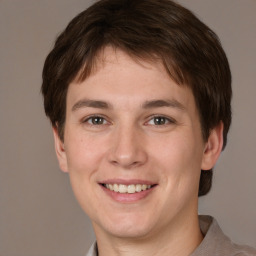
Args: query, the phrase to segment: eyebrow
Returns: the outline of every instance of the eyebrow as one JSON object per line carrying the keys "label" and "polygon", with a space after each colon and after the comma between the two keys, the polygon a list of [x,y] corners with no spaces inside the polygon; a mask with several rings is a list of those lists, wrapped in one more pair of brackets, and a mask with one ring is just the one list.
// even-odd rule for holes
{"label": "eyebrow", "polygon": [[152,108],[165,107],[169,107],[176,108],[180,110],[184,110],[186,109],[184,105],[178,101],[174,99],[170,100],[169,99],[167,100],[159,100],[145,101],[147,102],[143,103],[142,108],[148,109]]}
{"label": "eyebrow", "polygon": [[74,111],[81,108],[87,107],[103,109],[108,109],[112,108],[112,104],[111,106],[109,103],[102,101],[98,100],[94,100],[82,99],[84,100],[80,100],[73,105],[72,110],[73,111]]}
{"label": "eyebrow", "polygon": [[[185,110],[185,108],[183,104],[182,104],[178,101],[173,99],[171,100],[165,100],[159,99],[157,100],[153,100],[147,101],[142,104],[142,108],[147,109],[157,108],[164,107],[169,107],[176,108],[181,110]],[[76,111],[78,109],[86,107],[102,109],[112,109],[113,107],[111,104],[104,101],[96,100],[82,99],[75,103],[72,108],[72,111]]]}

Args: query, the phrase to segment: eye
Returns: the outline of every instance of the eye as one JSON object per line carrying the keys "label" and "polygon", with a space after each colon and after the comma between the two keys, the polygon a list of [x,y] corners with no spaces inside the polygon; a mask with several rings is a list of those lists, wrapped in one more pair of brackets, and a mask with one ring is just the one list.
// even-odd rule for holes
{"label": "eye", "polygon": [[149,125],[161,126],[171,124],[176,122],[170,118],[169,118],[162,116],[154,116],[154,117],[150,119],[147,123]]}
{"label": "eye", "polygon": [[98,116],[92,116],[90,117],[89,117],[82,122],[84,123],[88,123],[90,125],[104,125],[108,123],[106,119],[104,117]]}

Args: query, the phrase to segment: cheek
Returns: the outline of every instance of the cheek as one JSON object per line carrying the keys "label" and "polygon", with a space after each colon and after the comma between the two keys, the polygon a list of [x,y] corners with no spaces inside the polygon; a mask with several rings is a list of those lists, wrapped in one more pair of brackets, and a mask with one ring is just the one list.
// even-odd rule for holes
{"label": "cheek", "polygon": [[101,162],[104,157],[106,150],[104,147],[104,143],[91,136],[81,136],[73,135],[66,140],[71,143],[66,145],[66,151],[68,168],[70,173],[74,172],[80,175],[88,174],[94,171]]}
{"label": "cheek", "polygon": [[196,140],[197,136],[193,134],[181,134],[181,135],[177,133],[165,138],[163,141],[159,141],[156,147],[151,152],[152,158],[154,158],[156,165],[158,165],[159,170],[162,170],[162,173],[169,189],[173,188],[178,193],[182,193],[182,191],[186,191],[192,187],[196,187],[199,180],[200,170],[202,158],[202,152],[200,144],[200,140]]}
{"label": "cheek", "polygon": [[71,186],[75,196],[83,209],[89,216],[92,210],[94,203],[90,200],[95,199],[96,191],[99,186],[95,186],[96,182],[97,172],[99,170],[99,166],[101,165],[105,155],[105,151],[106,151],[101,143],[91,137],[80,137],[76,135],[68,138],[67,142],[71,142],[67,146],[66,152],[67,154],[67,160]]}
{"label": "cheek", "polygon": [[151,145],[147,148],[152,150],[150,150],[150,154],[153,158],[155,156],[160,162],[164,163],[173,167],[180,167],[187,164],[192,165],[196,164],[199,166],[201,165],[199,163],[202,156],[202,152],[200,145],[200,141],[197,141],[196,136],[192,134],[179,134],[178,132],[172,134],[169,136],[163,136],[161,139],[157,138],[151,141]]}

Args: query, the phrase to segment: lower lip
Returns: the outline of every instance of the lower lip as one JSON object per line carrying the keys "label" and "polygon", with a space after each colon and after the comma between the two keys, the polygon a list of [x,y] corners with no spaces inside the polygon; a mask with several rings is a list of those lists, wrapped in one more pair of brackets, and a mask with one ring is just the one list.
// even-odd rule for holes
{"label": "lower lip", "polygon": [[151,187],[151,188],[140,192],[132,193],[120,193],[113,191],[110,190],[101,185],[102,188],[104,192],[114,200],[118,202],[125,203],[132,203],[136,202],[145,198],[151,193],[152,193],[154,189],[156,186]]}

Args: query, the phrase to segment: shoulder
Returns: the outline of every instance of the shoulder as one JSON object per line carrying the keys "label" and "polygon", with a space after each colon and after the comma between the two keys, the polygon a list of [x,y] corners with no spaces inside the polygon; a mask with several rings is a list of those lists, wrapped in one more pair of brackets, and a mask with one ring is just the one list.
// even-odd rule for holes
{"label": "shoulder", "polygon": [[238,245],[232,242],[222,231],[217,222],[213,217],[209,216],[199,216],[200,226],[202,232],[204,236],[203,240],[197,249],[193,252],[191,256],[201,256],[205,255],[214,256],[224,255],[227,256],[256,256],[256,249],[248,246],[242,245]]}
{"label": "shoulder", "polygon": [[239,256],[251,256],[256,255],[256,249],[253,248],[248,246],[242,245],[233,244],[231,250],[232,250],[232,254],[230,255]]}

